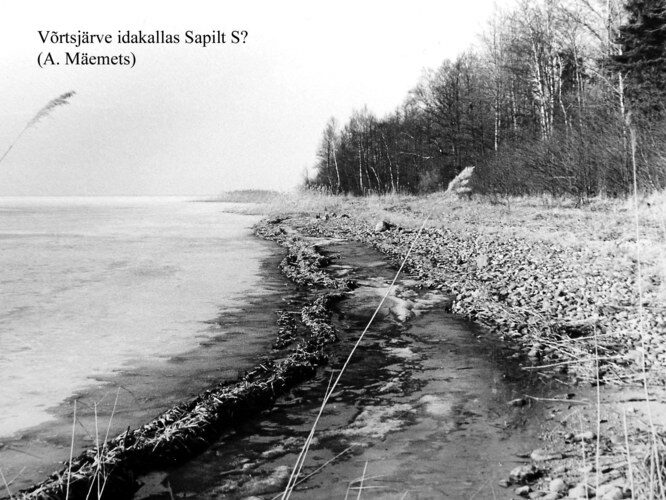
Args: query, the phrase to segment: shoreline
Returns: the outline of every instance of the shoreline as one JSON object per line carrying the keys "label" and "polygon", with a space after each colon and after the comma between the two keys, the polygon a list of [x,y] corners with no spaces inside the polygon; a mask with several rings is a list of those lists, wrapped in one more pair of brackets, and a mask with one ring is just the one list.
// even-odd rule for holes
{"label": "shoreline", "polygon": [[[75,399],[77,403],[77,423],[74,456],[95,444],[96,419],[99,423],[100,441],[108,433],[109,438],[126,430],[129,425],[135,428],[151,420],[157,415],[221,381],[235,381],[246,371],[256,366],[258,358],[270,350],[273,340],[274,310],[298,291],[280,273],[277,266],[283,257],[270,242],[261,242],[271,252],[261,259],[259,266],[262,283],[261,292],[244,296],[242,301],[217,308],[217,314],[206,320],[198,323],[202,330],[196,337],[196,346],[174,355],[152,360],[137,359],[111,373],[97,376],[87,386],[48,410],[52,419],[37,426],[26,428],[0,439],[0,456],[4,473],[8,481],[17,476],[10,486],[12,492],[28,488],[62,467],[62,463],[68,459],[72,436],[72,415]],[[8,492],[3,488],[0,498]],[[227,363],[220,363],[220,359],[228,359]]]}
{"label": "shoreline", "polygon": [[[626,354],[632,351],[616,340],[624,331],[596,312],[594,321],[561,321],[565,314],[545,315],[544,297],[540,297],[542,309],[536,316],[542,321],[535,321],[527,300],[541,284],[496,290],[494,280],[511,285],[511,263],[522,262],[515,268],[542,281],[548,290],[554,280],[552,272],[544,274],[540,251],[564,266],[575,253],[567,250],[552,253],[552,245],[532,245],[508,236],[493,240],[472,231],[465,233],[430,226],[424,233],[425,237],[416,247],[406,271],[419,287],[436,290],[449,296],[449,310],[486,327],[513,351],[512,358],[533,371],[546,380],[562,376],[581,385],[596,381],[596,374],[579,363],[561,362],[581,352],[569,350],[563,339],[590,355],[590,349],[602,346],[613,355],[599,361],[608,385],[617,385],[621,390],[610,390],[602,397],[600,406],[563,402],[578,419],[579,432],[560,410],[552,410],[544,426],[542,454],[530,455],[531,464],[512,472],[502,485],[516,490],[516,494],[533,498],[556,498],[599,487],[599,498],[624,498],[631,494],[629,484],[633,459],[621,461],[627,452],[623,442],[631,442],[631,453],[639,460],[651,454],[651,440],[638,415],[646,410],[635,391],[625,398],[624,387],[636,387],[636,359]],[[277,395],[284,393],[300,381],[312,377],[326,362],[325,348],[334,340],[327,302],[340,296],[338,292],[354,288],[354,282],[343,279],[333,279],[324,270],[331,262],[311,245],[303,244],[298,237],[333,238],[356,241],[376,249],[395,260],[403,255],[423,214],[403,206],[380,212],[388,221],[375,229],[378,210],[364,212],[337,200],[332,206],[320,203],[317,216],[292,212],[265,220],[255,228],[258,235],[287,246],[289,253],[280,266],[283,273],[303,288],[320,290],[318,297],[300,312],[304,321],[315,332],[313,344],[305,348],[306,357],[298,360],[301,372],[266,398],[267,406],[257,405],[253,410],[272,406]],[[110,453],[110,465],[125,467],[127,463],[126,449],[133,447],[134,431],[128,431],[109,443],[103,453]],[[280,315],[277,345],[282,348],[300,337],[288,315]],[[197,407],[193,401],[166,413],[164,431],[183,417],[182,409]],[[269,374],[265,367],[244,378],[244,385],[253,384]],[[626,418],[627,408],[633,412],[629,430],[624,440],[619,409]],[[542,403],[536,398],[521,397],[508,403],[517,407]],[[652,394],[658,412],[664,411],[664,393],[663,389]],[[136,432],[148,431],[149,439],[157,439],[158,430],[148,424]],[[652,375],[661,378],[660,357],[654,357]],[[133,470],[120,472],[130,479],[143,469],[134,463]],[[78,458],[78,464],[90,463],[96,456],[89,454]],[[501,250],[511,255],[511,259],[496,259],[496,253]],[[590,270],[594,276],[605,278],[599,268],[592,266]],[[120,480],[118,486],[128,492],[131,485]],[[658,311],[653,318],[658,329],[662,325]],[[576,298],[561,294],[565,302]],[[173,463],[182,459],[171,457],[166,463]],[[635,476],[640,465],[637,461],[633,466]],[[585,317],[587,312],[583,308],[578,315]],[[582,390],[593,399],[595,393]],[[207,398],[208,393],[199,397],[199,402]],[[664,439],[661,429],[656,438]],[[590,467],[590,460],[601,468]],[[602,327],[603,334],[593,332]],[[639,490],[632,493],[641,498]],[[598,421],[603,410],[603,422]],[[588,301],[591,308],[597,303]]]}
{"label": "shoreline", "polygon": [[290,347],[281,351],[278,346],[264,356],[259,364],[237,380],[221,382],[187,401],[180,403],[149,422],[134,429],[130,428],[98,447],[93,446],[74,458],[71,463],[42,482],[15,494],[12,498],[65,498],[69,490],[69,498],[85,498],[92,488],[99,488],[112,498],[131,498],[137,488],[136,477],[161,467],[169,467],[193,457],[208,447],[221,433],[248,416],[255,415],[272,406],[276,398],[315,374],[318,368],[327,362],[326,347],[337,340],[335,330],[330,324],[329,304],[338,299],[351,284],[347,280],[328,277],[320,269],[328,261],[314,249],[300,242],[285,238],[281,231],[267,231],[261,236],[286,248],[287,256],[282,259],[280,269],[296,285],[317,285],[320,291],[313,290],[300,312],[305,331],[287,322],[278,322],[277,342]]}
{"label": "shoreline", "polygon": [[[408,491],[428,498],[440,498],[443,494],[462,499],[482,490],[481,498],[490,497],[492,487],[498,499],[509,500],[511,491],[501,491],[496,482],[509,473],[513,463],[526,462],[519,455],[533,450],[543,407],[516,408],[505,403],[525,393],[537,396],[549,396],[562,387],[545,388],[530,374],[520,370],[498,341],[481,328],[445,312],[441,293],[418,288],[416,281],[402,275],[359,346],[323,414],[301,478],[318,471],[294,491],[292,499],[344,498],[349,481],[353,482],[368,460],[368,476],[380,476],[372,481],[374,494],[384,498],[402,498]],[[331,376],[336,374],[394,276],[396,269],[380,252],[357,243],[330,239],[308,238],[332,262],[326,267],[331,274],[353,279],[359,286],[332,306],[333,325],[338,329],[340,340],[332,350],[330,362],[311,379],[278,400],[274,408],[244,423],[200,456],[174,469],[158,472],[145,480],[154,487],[138,491],[137,499],[162,500],[181,497],[242,499],[252,495],[268,500],[280,492],[317,415]],[[375,497],[369,490],[363,496]]]}

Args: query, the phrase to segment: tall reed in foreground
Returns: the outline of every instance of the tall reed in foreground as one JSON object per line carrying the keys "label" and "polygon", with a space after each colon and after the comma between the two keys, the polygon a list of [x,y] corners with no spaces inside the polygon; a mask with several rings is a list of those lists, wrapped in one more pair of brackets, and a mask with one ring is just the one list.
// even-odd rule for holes
{"label": "tall reed in foreground", "polygon": [[627,120],[630,136],[630,146],[632,170],[634,210],[634,220],[636,248],[635,260],[636,264],[636,283],[638,299],[639,322],[641,353],[641,373],[651,442],[649,448],[649,486],[647,492],[650,498],[666,498],[666,478],[663,477],[662,464],[659,436],[653,419],[649,391],[649,381],[646,358],[647,352],[647,344],[646,340],[647,328],[644,312],[643,295],[643,265],[640,245],[641,239],[641,228],[639,208],[639,196],[636,154],[637,146],[636,132],[629,115]]}
{"label": "tall reed in foreground", "polygon": [[58,107],[68,104],[70,99],[75,95],[75,91],[69,91],[51,100],[43,107],[36,114],[25,126],[10,145],[0,159],[0,164],[26,131],[35,125],[44,118],[48,116]]}

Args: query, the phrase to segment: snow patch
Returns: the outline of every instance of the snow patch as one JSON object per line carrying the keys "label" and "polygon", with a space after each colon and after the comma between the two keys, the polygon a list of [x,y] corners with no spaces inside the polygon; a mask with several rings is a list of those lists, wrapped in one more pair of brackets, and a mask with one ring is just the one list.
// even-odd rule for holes
{"label": "snow patch", "polygon": [[419,401],[423,406],[426,412],[433,416],[440,417],[448,416],[452,413],[453,409],[451,402],[436,396],[432,395],[424,395]]}
{"label": "snow patch", "polygon": [[383,439],[388,433],[400,430],[406,423],[404,416],[405,413],[409,413],[414,411],[411,405],[405,404],[400,404],[389,407],[381,406],[369,406],[364,409],[348,427],[339,433],[346,436],[365,436],[377,439]]}

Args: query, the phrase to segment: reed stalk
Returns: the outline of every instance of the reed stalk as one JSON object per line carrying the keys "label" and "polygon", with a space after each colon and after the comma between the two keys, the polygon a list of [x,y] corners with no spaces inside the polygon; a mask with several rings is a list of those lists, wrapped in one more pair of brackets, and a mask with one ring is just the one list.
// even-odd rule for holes
{"label": "reed stalk", "polygon": [[42,107],[24,127],[9,146],[2,156],[0,158],[0,164],[28,129],[29,129],[51,114],[55,109],[64,105],[68,104],[70,99],[75,95],[76,91],[71,91],[64,93],[48,102],[44,107]]}
{"label": "reed stalk", "polygon": [[66,492],[65,498],[68,500],[70,492],[71,472],[73,457],[75,439],[76,421],[77,406],[77,402],[78,401],[74,400],[74,406],[72,428],[72,434],[70,446],[70,452],[68,466]]}
{"label": "reed stalk", "polygon": [[637,147],[636,132],[629,115],[628,120],[630,139],[633,185],[634,218],[636,249],[636,282],[638,297],[638,305],[641,351],[641,372],[646,408],[646,412],[650,429],[651,438],[650,455],[651,470],[650,477],[650,495],[654,495],[656,488],[660,490],[662,498],[666,497],[666,491],[659,458],[659,448],[657,432],[653,419],[649,393],[649,383],[646,358],[647,352],[646,329],[643,299],[643,283],[642,258],[640,244],[640,223],[636,152]]}
{"label": "reed stalk", "polygon": [[13,499],[13,496],[9,487],[9,485],[7,481],[1,468],[0,469],[0,477],[1,477],[6,490],[7,490],[10,500]]}
{"label": "reed stalk", "polygon": [[623,424],[625,443],[626,452],[627,460],[627,473],[629,477],[631,493],[631,499],[634,500],[636,492],[635,491],[634,480],[632,466],[632,461],[629,444],[628,434],[628,430],[626,412],[623,407]]}
{"label": "reed stalk", "polygon": [[366,460],[362,476],[360,480],[360,483],[358,491],[357,500],[360,500],[363,488],[364,481],[367,469],[368,462]]}

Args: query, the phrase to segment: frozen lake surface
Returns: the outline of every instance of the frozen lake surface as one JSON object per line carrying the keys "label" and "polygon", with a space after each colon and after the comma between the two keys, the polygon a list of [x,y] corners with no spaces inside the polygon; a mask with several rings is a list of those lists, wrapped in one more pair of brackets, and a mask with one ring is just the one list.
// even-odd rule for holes
{"label": "frozen lake surface", "polygon": [[128,366],[162,360],[194,348],[216,334],[214,326],[207,322],[226,312],[238,311],[247,296],[262,294],[260,264],[272,251],[269,245],[253,237],[249,228],[258,218],[225,213],[219,203],[194,203],[184,199],[162,198],[0,198],[0,438],[52,419],[48,410],[72,395]]}

